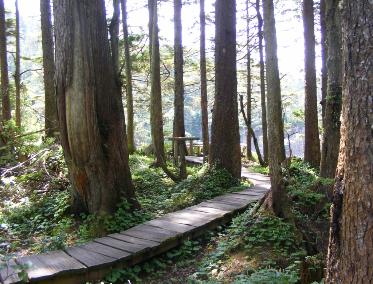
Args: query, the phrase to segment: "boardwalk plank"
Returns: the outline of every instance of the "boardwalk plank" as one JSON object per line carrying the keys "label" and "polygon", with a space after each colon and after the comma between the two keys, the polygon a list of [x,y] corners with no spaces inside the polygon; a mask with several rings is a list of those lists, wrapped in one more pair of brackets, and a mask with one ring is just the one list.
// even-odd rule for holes
{"label": "boardwalk plank", "polygon": [[194,229],[195,229],[195,227],[188,225],[176,223],[166,220],[165,220],[161,218],[157,218],[159,219],[152,220],[145,223],[144,224],[151,226],[162,228],[174,231],[180,233],[185,233]]}
{"label": "boardwalk plank", "polygon": [[175,232],[148,226],[144,225],[141,225],[134,227],[121,233],[122,234],[142,239],[159,242],[165,242],[176,237],[179,233]]}
{"label": "boardwalk plank", "polygon": [[211,201],[212,202],[207,201],[205,202],[200,203],[201,206],[207,207],[214,208],[222,210],[227,210],[228,212],[232,212],[241,208],[242,208],[242,206],[238,206],[225,204]]}
{"label": "boardwalk plank", "polygon": [[86,267],[81,263],[64,252],[62,251],[55,251],[42,254],[23,257],[16,259],[16,262],[21,265],[27,265],[29,268],[25,270],[27,271],[30,280],[41,280],[53,276],[69,273],[76,273],[84,270]]}
{"label": "boardwalk plank", "polygon": [[130,243],[142,245],[145,245],[149,247],[154,247],[160,245],[160,242],[156,241],[149,240],[138,238],[123,234],[125,231],[120,232],[122,233],[117,233],[108,235],[108,237],[114,238],[120,240]]}
{"label": "boardwalk plank", "polygon": [[110,264],[112,264],[117,261],[117,259],[107,256],[103,255],[99,253],[88,250],[80,246],[75,246],[77,247],[72,247],[65,249],[65,252],[82,263],[89,268],[94,268],[100,266],[106,266]]}
{"label": "boardwalk plank", "polygon": [[135,244],[129,243],[124,241],[109,237],[104,237],[96,239],[93,241],[102,244],[118,249],[131,253],[138,253],[139,251],[143,251],[150,248],[148,247],[150,246]]}
{"label": "boardwalk plank", "polygon": [[108,246],[100,243],[94,242],[88,242],[88,243],[81,245],[81,247],[87,250],[106,256],[114,258],[118,260],[122,260],[129,257],[131,253]]}

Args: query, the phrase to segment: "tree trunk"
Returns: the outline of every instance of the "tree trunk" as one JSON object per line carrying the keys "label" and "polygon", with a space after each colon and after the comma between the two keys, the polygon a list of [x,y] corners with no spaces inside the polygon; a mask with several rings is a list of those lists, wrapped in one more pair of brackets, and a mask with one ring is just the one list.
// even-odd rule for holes
{"label": "tree trunk", "polygon": [[[181,0],[174,0],[174,68],[175,84],[174,88],[175,93],[174,98],[174,122],[173,137],[185,137],[184,110],[184,94],[183,71],[183,58],[182,35],[182,25],[181,16],[182,4]],[[180,141],[176,140],[176,146],[180,155],[181,159],[180,168],[180,178],[186,178],[186,164],[182,157],[185,157],[185,141]]]}
{"label": "tree trunk", "polygon": [[0,0],[0,54],[1,76],[1,82],[2,104],[2,121],[6,121],[11,119],[11,109],[9,93],[9,80],[8,71],[7,48],[6,24],[5,16],[4,0]]}
{"label": "tree trunk", "polygon": [[339,0],[333,0],[327,2],[326,6],[327,16],[326,20],[327,28],[328,54],[328,85],[327,96],[325,102],[324,129],[323,137],[322,152],[320,167],[320,173],[321,177],[334,178],[337,164],[340,139],[340,118],[342,99],[342,66],[341,59],[342,55],[341,48],[341,34],[339,4]]}
{"label": "tree trunk", "polygon": [[207,87],[206,64],[205,31],[205,4],[204,0],[200,0],[200,68],[201,90],[201,116],[202,120],[201,123],[202,129],[203,151],[204,159],[208,157],[209,151],[209,138],[208,115],[208,110]]}
{"label": "tree trunk", "polygon": [[285,217],[286,197],[286,193],[284,188],[281,164],[285,159],[284,134],[282,116],[282,110],[281,91],[278,64],[277,51],[277,40],[273,0],[263,0],[264,30],[266,61],[267,96],[267,115],[269,123],[268,126],[269,165],[271,179],[272,199],[272,208],[275,214],[280,217]]}
{"label": "tree trunk", "polygon": [[304,33],[305,55],[305,133],[304,156],[304,160],[314,167],[319,167],[320,159],[320,144],[318,124],[317,101],[316,69],[315,66],[315,45],[314,22],[314,13],[313,0],[303,0],[303,17]]}
{"label": "tree trunk", "polygon": [[247,34],[247,103],[246,107],[247,125],[246,146],[246,158],[249,160],[253,160],[251,142],[251,131],[248,129],[252,127],[251,124],[252,119],[251,118],[251,95],[252,91],[251,84],[251,60],[250,39],[250,29],[249,8],[249,4],[247,0],[246,3],[246,8],[247,26],[246,30]]}
{"label": "tree trunk", "polygon": [[260,60],[260,83],[261,105],[261,114],[262,124],[263,146],[263,156],[264,162],[268,164],[268,142],[267,119],[266,104],[265,81],[265,70],[263,50],[263,21],[262,16],[260,10],[260,0],[256,0],[256,9],[258,24],[258,45]]}
{"label": "tree trunk", "polygon": [[153,25],[154,21],[153,17],[154,15],[153,6],[153,0],[148,0],[148,4],[149,20],[148,26],[149,30],[149,48],[150,66],[152,62],[151,56],[152,54],[152,41],[153,35],[152,37],[153,29]]}
{"label": "tree trunk", "polygon": [[150,9],[153,13],[152,33],[151,66],[151,91],[150,114],[151,134],[153,147],[156,158],[156,165],[162,165],[165,163],[164,140],[163,128],[162,105],[161,87],[160,72],[160,55],[159,48],[158,27],[157,4],[157,0],[151,0],[151,4]]}
{"label": "tree trunk", "polygon": [[127,14],[127,0],[121,0],[122,14],[123,29],[124,45],[125,67],[126,81],[126,88],[127,110],[127,129],[128,147],[129,153],[135,152],[136,148],[134,138],[134,116],[133,99],[132,76],[132,65],[130,53],[130,47],[128,35]]}
{"label": "tree trunk", "polygon": [[40,0],[41,21],[42,41],[43,62],[44,82],[45,104],[45,127],[46,131],[45,133],[47,137],[53,137],[55,132],[58,125],[57,107],[55,91],[54,78],[55,71],[54,70],[55,66],[54,57],[54,47],[52,27],[51,17],[51,13],[50,0]]}
{"label": "tree trunk", "polygon": [[341,139],[333,201],[327,264],[326,283],[373,283],[373,223],[372,219],[373,205],[373,184],[372,163],[373,143],[372,139],[373,105],[372,95],[373,83],[373,71],[371,63],[373,62],[373,4],[368,0],[343,0],[342,5],[342,58],[344,74],[343,79],[343,87]]}
{"label": "tree trunk", "polygon": [[16,44],[15,65],[15,73],[14,77],[15,81],[16,97],[16,109],[15,113],[16,121],[16,126],[21,127],[21,92],[20,71],[20,32],[19,19],[19,15],[18,0],[16,0],[15,3],[16,18],[15,35]]}
{"label": "tree trunk", "polygon": [[119,29],[120,13],[119,0],[113,0],[113,13],[111,21],[109,27],[110,39],[111,53],[113,64],[114,69],[114,73],[116,77],[117,84],[121,85],[120,84],[119,57]]}
{"label": "tree trunk", "polygon": [[125,129],[124,115],[120,89],[115,80],[114,70],[110,54],[105,14],[104,0],[55,0],[54,5],[56,44],[56,87],[61,134],[61,140],[73,190],[73,208],[77,211],[86,211],[99,214],[113,213],[117,205],[123,197],[136,207],[138,206],[134,193],[130,170],[128,163],[128,153]]}
{"label": "tree trunk", "polygon": [[321,41],[321,57],[322,61],[321,78],[321,97],[322,97],[321,101],[322,111],[322,122],[324,128],[325,126],[324,118],[325,116],[325,101],[327,94],[327,59],[328,55],[326,22],[326,0],[320,0],[320,19]]}
{"label": "tree trunk", "polygon": [[236,48],[236,1],[217,0],[215,6],[215,24],[216,28],[215,33],[215,98],[211,130],[211,144],[209,161],[210,165],[216,164],[230,172],[235,177],[240,178],[241,174],[241,157],[238,115],[237,92]]}

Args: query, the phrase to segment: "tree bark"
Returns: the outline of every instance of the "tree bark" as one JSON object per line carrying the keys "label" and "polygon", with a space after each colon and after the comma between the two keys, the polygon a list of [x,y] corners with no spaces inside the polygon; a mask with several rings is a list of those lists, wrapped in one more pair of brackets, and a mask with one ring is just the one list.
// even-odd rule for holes
{"label": "tree bark", "polygon": [[6,24],[5,15],[4,0],[0,0],[0,54],[1,76],[1,83],[2,105],[2,120],[7,121],[11,119],[11,109],[9,93],[9,78],[8,71],[7,48]]}
{"label": "tree bark", "polygon": [[151,10],[153,13],[152,33],[151,70],[151,91],[150,114],[151,132],[152,138],[152,142],[156,160],[156,165],[162,165],[165,163],[164,140],[163,128],[162,105],[161,87],[160,72],[160,55],[159,48],[158,27],[157,4],[157,0],[151,0]]}
{"label": "tree bark", "polygon": [[344,72],[343,85],[341,139],[333,201],[327,263],[326,283],[373,283],[373,223],[372,218],[373,206],[372,202],[373,196],[373,184],[372,163],[373,143],[372,139],[373,107],[372,93],[373,85],[373,71],[372,67],[373,57],[373,3],[368,0],[357,1],[353,0],[343,0],[342,5],[342,59]]}
{"label": "tree bark", "polygon": [[208,109],[207,88],[206,54],[205,41],[206,41],[205,36],[205,25],[206,27],[205,18],[205,4],[204,0],[200,0],[200,69],[201,91],[201,123],[202,129],[203,151],[204,159],[208,157],[209,151],[209,137],[208,114]]}
{"label": "tree bark", "polygon": [[263,50],[263,21],[262,16],[260,10],[260,0],[256,0],[256,6],[255,4],[256,9],[258,24],[258,45],[260,60],[259,64],[260,66],[260,83],[261,105],[261,116],[262,124],[263,146],[263,156],[264,162],[268,164],[268,138],[267,121],[266,100],[265,77],[265,70]]}
{"label": "tree bark", "polygon": [[16,109],[15,113],[16,121],[16,126],[21,127],[21,92],[20,71],[20,32],[19,13],[18,0],[15,0],[16,21],[15,32],[16,47],[15,60],[15,73],[14,77],[15,81],[16,97]]}
{"label": "tree bark", "polygon": [[211,130],[211,144],[209,161],[210,165],[217,165],[227,170],[235,177],[240,178],[241,174],[241,157],[238,115],[237,92],[236,48],[236,1],[217,0],[215,6],[215,94],[215,98]]}
{"label": "tree bark", "polygon": [[316,69],[315,66],[315,45],[314,22],[314,13],[313,0],[303,0],[303,17],[304,33],[305,55],[305,133],[304,156],[304,160],[314,167],[319,167],[320,161],[320,144],[318,124],[317,101]]}
{"label": "tree bark", "polygon": [[46,131],[45,133],[46,137],[53,137],[57,127],[58,127],[58,122],[57,107],[55,91],[54,78],[55,71],[54,70],[55,66],[54,55],[54,45],[52,28],[50,0],[40,0],[41,21],[42,41],[43,64],[44,80],[45,108],[45,127]]}
{"label": "tree bark", "polygon": [[251,123],[252,119],[251,118],[251,95],[252,91],[251,82],[251,60],[250,39],[250,29],[249,8],[249,4],[247,0],[246,3],[246,9],[247,25],[246,29],[247,37],[247,87],[247,101],[246,108],[247,124],[246,145],[246,158],[249,160],[253,160],[251,142],[251,133],[250,129],[252,128]]}
{"label": "tree bark", "polygon": [[328,54],[326,20],[326,0],[320,0],[320,19],[321,41],[321,57],[322,61],[321,76],[321,101],[320,103],[322,107],[322,124],[324,128],[325,126],[324,118],[325,116],[325,101],[327,94],[327,80],[328,82],[327,73],[327,60]]}
{"label": "tree bark", "polygon": [[[180,0],[174,0],[174,75],[175,79],[174,92],[175,92],[174,99],[174,122],[173,137],[185,137],[184,109],[184,93],[183,70],[183,58],[182,35],[182,23],[181,19],[182,1]],[[181,159],[180,164],[180,178],[186,178],[187,174],[186,172],[185,153],[186,146],[185,141],[181,140],[182,141],[176,140],[175,143]]]}
{"label": "tree bark", "polygon": [[341,34],[339,4],[339,0],[327,1],[326,8],[326,15],[328,50],[328,85],[327,94],[325,102],[324,128],[322,148],[322,153],[320,167],[320,176],[328,178],[333,178],[335,175],[338,157],[340,138],[340,118],[342,99],[342,66],[341,59],[342,55],[341,48]]}
{"label": "tree bark", "polygon": [[110,54],[105,14],[104,0],[55,0],[54,9],[56,41],[56,87],[61,135],[61,141],[73,189],[73,210],[100,214],[113,213],[122,198],[126,198],[133,206],[138,207],[134,192],[128,161],[128,156],[123,107],[121,97],[120,87],[116,84],[114,70]]}
{"label": "tree bark", "polygon": [[273,0],[263,0],[264,30],[266,61],[267,98],[267,115],[268,119],[271,123],[268,126],[269,165],[271,179],[272,199],[272,208],[275,214],[280,217],[286,217],[285,210],[286,204],[286,194],[284,186],[281,165],[285,159],[284,134],[282,116],[282,110],[281,91],[278,64],[277,51],[277,40]]}
{"label": "tree bark", "polygon": [[132,63],[130,53],[130,45],[128,36],[127,13],[127,0],[121,0],[122,16],[123,27],[124,47],[125,64],[126,84],[127,113],[127,129],[128,147],[129,153],[134,153],[136,149],[134,138],[134,113],[133,98],[132,75]]}

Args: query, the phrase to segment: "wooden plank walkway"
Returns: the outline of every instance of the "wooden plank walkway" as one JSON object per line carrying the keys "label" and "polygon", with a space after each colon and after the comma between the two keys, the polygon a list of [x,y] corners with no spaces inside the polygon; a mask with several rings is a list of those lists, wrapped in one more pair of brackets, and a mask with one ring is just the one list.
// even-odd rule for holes
{"label": "wooden plank walkway", "polygon": [[[234,215],[246,209],[250,203],[257,201],[270,189],[269,177],[259,174],[251,173],[243,168],[242,175],[252,181],[254,186],[241,192],[229,193],[176,212],[170,213],[132,228],[128,230],[106,236],[81,245],[70,247],[63,250],[22,257],[12,260],[5,264],[0,264],[0,283],[5,284],[21,283],[15,271],[21,266],[26,267],[28,281],[32,283],[65,283],[69,284],[84,283],[101,279],[113,268],[122,268],[137,264],[171,249],[179,245],[185,240],[194,238],[204,233],[208,230],[230,221]],[[187,162],[202,163],[202,158],[187,156]]]}

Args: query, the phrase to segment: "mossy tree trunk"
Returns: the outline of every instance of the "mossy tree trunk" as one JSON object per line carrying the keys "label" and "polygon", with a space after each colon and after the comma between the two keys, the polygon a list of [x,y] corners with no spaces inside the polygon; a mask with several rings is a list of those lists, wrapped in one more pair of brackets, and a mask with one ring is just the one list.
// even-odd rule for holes
{"label": "mossy tree trunk", "polygon": [[373,176],[372,172],[373,150],[372,124],[373,120],[373,102],[372,98],[373,82],[373,71],[372,67],[373,57],[373,3],[368,0],[342,0],[342,61],[344,65],[341,135],[340,148],[335,183],[333,200],[329,243],[326,274],[326,283],[373,283],[373,202]]}
{"label": "mossy tree trunk", "polygon": [[2,120],[7,121],[11,119],[11,107],[9,93],[9,78],[8,71],[7,48],[6,24],[5,15],[4,0],[0,0],[0,56],[1,78],[1,84],[2,106]]}
{"label": "mossy tree trunk", "polygon": [[310,163],[312,167],[318,168],[320,161],[320,144],[318,124],[317,99],[316,69],[315,64],[315,45],[314,22],[314,0],[303,0],[303,15],[304,37],[305,61],[305,133],[304,156],[304,160]]}
{"label": "mossy tree trunk", "polygon": [[56,44],[56,87],[61,136],[61,140],[73,190],[73,210],[102,214],[114,212],[118,203],[124,198],[137,207],[128,161],[128,155],[123,108],[120,89],[116,82],[116,78],[110,54],[105,14],[104,0],[55,0],[54,5]]}
{"label": "mossy tree trunk", "polygon": [[337,164],[339,150],[340,136],[340,118],[342,99],[342,64],[341,59],[342,55],[341,46],[341,32],[340,21],[339,0],[327,1],[326,8],[326,15],[328,50],[327,71],[328,82],[327,95],[325,101],[324,128],[321,158],[320,169],[320,176],[328,178],[334,178]]}
{"label": "mossy tree trunk", "polygon": [[241,158],[238,113],[237,88],[236,51],[236,1],[217,0],[215,6],[215,95],[211,131],[211,142],[209,162],[212,165],[216,164],[230,172],[235,177],[240,178],[241,174]]}
{"label": "mossy tree trunk", "polygon": [[132,75],[132,64],[130,52],[130,45],[128,33],[127,14],[127,0],[121,0],[122,16],[123,31],[124,45],[125,69],[126,79],[126,91],[127,113],[127,129],[128,147],[129,153],[135,152],[136,148],[134,138],[134,109],[133,98]]}
{"label": "mossy tree trunk", "polygon": [[286,217],[286,194],[283,182],[283,178],[281,164],[285,159],[284,134],[282,116],[282,109],[281,90],[278,65],[277,50],[277,42],[276,29],[273,0],[263,0],[264,31],[266,58],[267,101],[267,115],[268,119],[271,123],[268,124],[269,167],[271,179],[272,201],[272,208],[275,214],[280,217]]}
{"label": "mossy tree trunk", "polygon": [[55,69],[54,50],[54,44],[52,27],[51,12],[50,0],[40,0],[41,22],[42,42],[43,64],[44,94],[45,92],[45,121],[46,137],[53,137],[57,129],[58,125],[57,105],[56,100],[54,80]]}
{"label": "mossy tree trunk", "polygon": [[15,114],[16,122],[16,126],[21,127],[21,90],[20,69],[20,30],[19,15],[19,11],[18,0],[16,0],[15,3],[16,18],[15,35],[16,44],[15,63],[15,72],[14,77],[15,81],[16,97],[15,103],[16,102]]}

